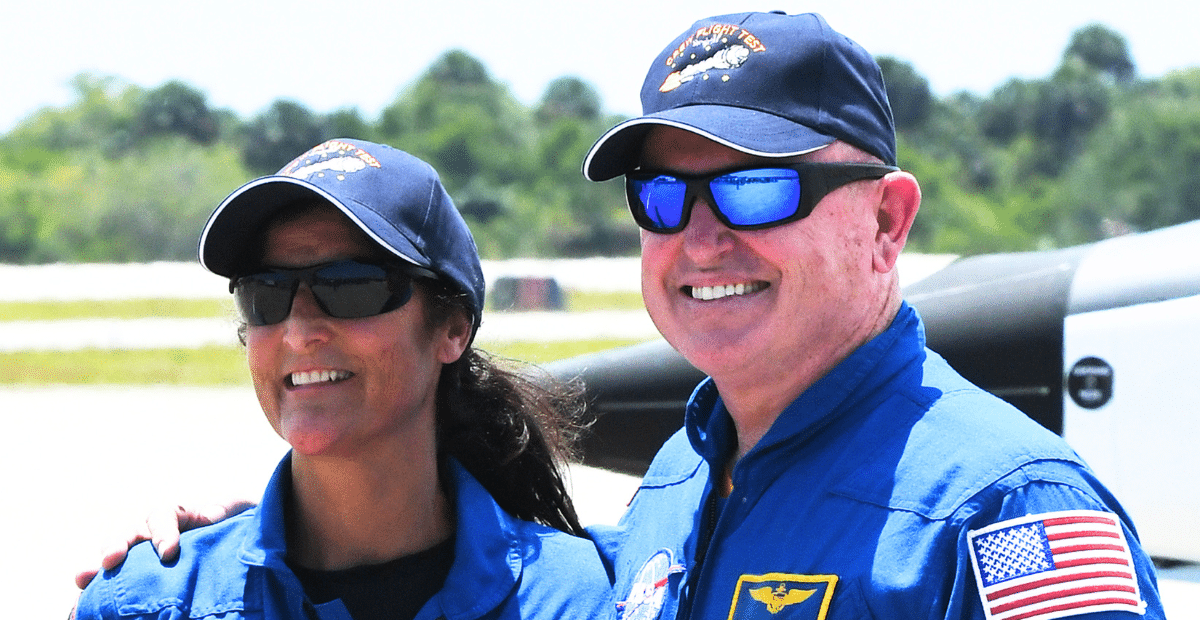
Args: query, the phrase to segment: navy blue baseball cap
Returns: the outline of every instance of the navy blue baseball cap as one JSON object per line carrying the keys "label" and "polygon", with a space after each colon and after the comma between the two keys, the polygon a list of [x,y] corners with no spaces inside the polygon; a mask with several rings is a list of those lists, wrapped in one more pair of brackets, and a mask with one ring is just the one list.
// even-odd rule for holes
{"label": "navy blue baseball cap", "polygon": [[227,278],[245,274],[240,270],[258,266],[246,264],[262,227],[278,210],[317,199],[335,206],[374,241],[403,261],[432,271],[467,297],[473,310],[476,330],[480,324],[485,292],[485,283],[475,242],[467,226],[432,167],[416,157],[389,146],[351,139],[334,139],[317,146],[293,160],[274,175],[258,178],[240,187],[223,200],[210,217],[199,239],[199,260],[206,269]]}
{"label": "navy blue baseball cap", "polygon": [[732,14],[700,20],[669,44],[652,64],[640,92],[644,115],[616,125],[598,140],[584,160],[583,173],[589,180],[604,181],[626,173],[637,167],[642,144],[651,127],[663,125],[681,128],[745,153],[767,157],[788,157],[815,151],[841,139],[891,165],[897,164],[894,123],[881,72],[873,57],[854,41],[833,30],[819,14],[788,15],[776,12]]}

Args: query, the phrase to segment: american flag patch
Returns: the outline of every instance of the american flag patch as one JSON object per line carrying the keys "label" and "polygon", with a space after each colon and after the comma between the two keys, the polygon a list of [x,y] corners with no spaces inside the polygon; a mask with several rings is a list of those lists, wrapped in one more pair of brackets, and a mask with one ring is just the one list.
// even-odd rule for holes
{"label": "american flag patch", "polygon": [[1145,604],[1141,600],[1131,554],[1118,517],[1108,512],[1078,510],[1026,516],[968,532],[971,558],[986,617],[990,620],[1046,620],[1090,612],[1118,610],[1144,614]]}

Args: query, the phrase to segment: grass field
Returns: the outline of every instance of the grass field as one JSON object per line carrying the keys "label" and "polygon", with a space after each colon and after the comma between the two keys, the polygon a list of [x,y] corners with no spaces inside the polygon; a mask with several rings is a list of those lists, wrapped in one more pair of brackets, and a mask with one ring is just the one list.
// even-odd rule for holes
{"label": "grass field", "polygon": [[[63,384],[72,385],[126,384],[135,385],[249,385],[243,349],[237,346],[223,347],[211,346],[193,349],[26,351],[0,354],[0,364],[6,371],[0,375],[0,384],[39,385]],[[228,317],[234,312],[230,300],[141,299],[137,300],[49,302],[0,302],[0,321],[48,321],[74,319],[201,318]],[[478,347],[497,356],[541,364],[573,356],[637,343],[637,340],[591,339],[547,343],[535,342],[477,343]],[[602,293],[567,291],[566,302],[570,312],[603,309],[637,309],[642,307],[640,296],[635,292]]]}
{"label": "grass field", "polygon": [[[50,302],[0,302],[0,320],[9,321],[57,320],[99,318],[131,319],[150,317],[173,318],[204,318],[228,316],[233,313],[232,298],[226,299],[146,299]],[[568,311],[578,312],[603,309],[616,310],[638,309],[643,307],[640,294],[636,292],[611,292],[567,291],[565,302]]]}
{"label": "grass field", "polygon": [[231,298],[227,300],[209,299],[152,299],[72,301],[62,302],[0,302],[0,321],[42,321],[97,318],[130,319],[153,317],[168,318],[204,318],[229,316],[234,312]]}

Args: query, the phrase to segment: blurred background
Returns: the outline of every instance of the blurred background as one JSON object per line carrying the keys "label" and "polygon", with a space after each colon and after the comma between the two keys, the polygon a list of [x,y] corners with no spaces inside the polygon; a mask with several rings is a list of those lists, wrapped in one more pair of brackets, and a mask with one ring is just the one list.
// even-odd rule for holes
{"label": "blurred background", "polygon": [[900,134],[899,163],[921,178],[926,198],[911,238],[912,251],[961,254],[1060,247],[1195,219],[1200,213],[1200,49],[1191,33],[1200,8],[1161,0],[1146,2],[906,2],[694,2],[686,11],[624,0],[580,9],[542,0],[514,9],[495,3],[447,1],[432,12],[398,3],[364,2],[313,13],[268,3],[215,1],[198,11],[169,3],[132,0],[99,6],[82,2],[22,3],[6,21],[17,29],[2,40],[6,89],[0,123],[0,261],[7,263],[191,260],[202,222],[219,199],[246,179],[272,172],[327,137],[355,137],[393,144],[434,164],[475,232],[485,258],[635,255],[637,232],[625,213],[619,183],[589,184],[579,173],[583,153],[608,126],[638,112],[637,94],[651,58],[698,17],[749,8],[824,11],[831,24],[879,54]]}

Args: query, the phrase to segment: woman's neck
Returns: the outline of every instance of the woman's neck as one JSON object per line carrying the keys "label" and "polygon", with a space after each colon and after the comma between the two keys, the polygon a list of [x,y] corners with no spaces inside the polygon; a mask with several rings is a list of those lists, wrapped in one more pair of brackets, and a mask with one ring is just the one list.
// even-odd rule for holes
{"label": "woman's neck", "polygon": [[439,481],[436,450],[428,449],[419,454],[390,454],[366,461],[332,457],[292,457],[293,497],[290,508],[292,515],[288,532],[289,558],[305,567],[328,570],[381,563],[427,549],[449,538],[454,528],[453,509]]}

